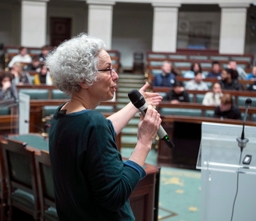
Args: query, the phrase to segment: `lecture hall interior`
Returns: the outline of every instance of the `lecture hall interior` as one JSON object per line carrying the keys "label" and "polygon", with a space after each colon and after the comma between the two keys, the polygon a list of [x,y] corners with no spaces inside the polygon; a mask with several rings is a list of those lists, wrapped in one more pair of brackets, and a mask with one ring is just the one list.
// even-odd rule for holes
{"label": "lecture hall interior", "polygon": [[[24,46],[31,57],[39,55],[45,45],[50,51],[64,41],[82,33],[101,38],[105,42],[107,50],[112,60],[112,65],[119,75],[117,92],[113,100],[104,102],[96,108],[107,117],[129,103],[128,92],[133,89],[138,89],[147,81],[150,85],[149,90],[157,92],[163,96],[170,91],[171,87],[153,87],[154,76],[160,72],[163,61],[171,62],[176,74],[176,79],[186,84],[190,79],[184,77],[184,73],[190,70],[192,63],[201,63],[203,80],[209,87],[209,92],[214,83],[220,80],[206,77],[212,66],[212,62],[218,61],[222,70],[227,68],[231,60],[248,75],[252,73],[255,66],[255,81],[256,77],[256,1],[250,0],[40,0],[0,0],[0,74],[10,70],[8,65],[12,58],[19,53],[19,47]],[[171,104],[163,101],[156,108],[162,117],[162,125],[176,146],[172,149],[162,140],[157,137],[152,147],[153,160],[146,161],[145,169],[147,176],[140,181],[130,198],[131,206],[137,221],[178,221],[183,220],[172,206],[160,204],[165,169],[178,169],[200,174],[200,195],[198,199],[200,203],[200,221],[255,220],[256,191],[253,185],[256,179],[256,83],[253,91],[246,90],[253,81],[246,78],[238,80],[244,90],[223,90],[222,92],[232,95],[233,102],[241,112],[241,119],[213,118],[215,107],[203,105],[202,101],[206,91],[188,90],[190,102]],[[1,170],[0,175],[0,221],[6,220],[12,215],[14,221],[23,216],[30,220],[57,220],[52,183],[47,178],[51,177],[51,167],[49,162],[48,139],[52,115],[57,107],[70,99],[53,85],[34,85],[36,71],[28,71],[31,84],[17,85],[17,92],[22,95],[15,101],[0,101]],[[119,151],[127,157],[137,141],[137,134],[139,115],[136,115],[116,138]],[[7,155],[11,152],[23,155],[18,161],[13,160]],[[246,141],[240,137],[244,123]],[[26,190],[35,201],[27,200],[25,194]],[[22,62],[22,67],[26,71],[27,62]],[[245,104],[249,98],[251,102],[249,106]],[[163,206],[168,215],[163,214]],[[197,221],[189,218],[184,220]],[[238,212],[238,207],[244,208]],[[27,150],[18,152],[17,149]],[[23,166],[18,164],[20,159]]]}

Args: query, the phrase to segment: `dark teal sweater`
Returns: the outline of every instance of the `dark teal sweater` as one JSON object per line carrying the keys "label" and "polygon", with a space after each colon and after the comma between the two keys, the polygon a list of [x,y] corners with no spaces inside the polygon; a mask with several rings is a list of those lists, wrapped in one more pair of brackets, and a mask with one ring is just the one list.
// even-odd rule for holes
{"label": "dark teal sweater", "polygon": [[58,108],[52,120],[50,130],[49,140],[51,164],[52,165],[57,212],[61,221],[80,221],[84,220],[88,221],[125,220],[129,221],[135,220],[128,200],[132,192],[140,180],[145,176],[145,172],[142,167],[131,161],[123,162],[120,154],[117,149],[115,139],[115,132],[111,121],[107,120],[102,114],[94,110],[87,110],[76,113],[66,114],[61,114]]}

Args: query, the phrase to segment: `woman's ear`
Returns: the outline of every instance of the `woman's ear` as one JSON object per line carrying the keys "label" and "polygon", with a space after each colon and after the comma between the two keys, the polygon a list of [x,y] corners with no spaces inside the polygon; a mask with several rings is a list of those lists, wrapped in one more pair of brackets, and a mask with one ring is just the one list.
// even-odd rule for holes
{"label": "woman's ear", "polygon": [[90,87],[85,83],[79,83],[80,87],[83,89],[88,89]]}

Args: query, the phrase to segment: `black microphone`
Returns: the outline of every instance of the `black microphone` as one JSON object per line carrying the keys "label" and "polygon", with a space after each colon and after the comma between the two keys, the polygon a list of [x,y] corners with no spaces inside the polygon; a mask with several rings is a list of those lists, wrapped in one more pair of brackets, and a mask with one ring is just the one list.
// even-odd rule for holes
{"label": "black microphone", "polygon": [[249,106],[251,106],[252,102],[253,101],[249,98],[247,98],[245,102],[245,105],[246,109],[243,121],[243,126],[241,136],[242,137],[238,138],[237,137],[238,145],[241,149],[241,150],[247,145],[245,144],[249,141],[246,137],[245,139],[244,132],[245,123],[247,118]]}
{"label": "black microphone", "polygon": [[[144,98],[138,90],[133,90],[129,92],[128,95],[129,98],[135,107],[139,109],[140,113],[141,112],[144,116],[147,110],[147,105]],[[175,146],[171,140],[170,140],[168,135],[161,125],[160,126],[157,133],[160,139],[164,141],[170,148],[173,148]]]}

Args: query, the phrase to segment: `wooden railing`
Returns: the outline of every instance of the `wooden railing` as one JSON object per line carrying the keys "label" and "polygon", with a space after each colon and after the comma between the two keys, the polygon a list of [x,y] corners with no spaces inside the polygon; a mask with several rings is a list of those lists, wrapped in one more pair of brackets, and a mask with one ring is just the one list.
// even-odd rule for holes
{"label": "wooden railing", "polygon": [[[248,97],[254,99],[256,99],[256,93],[251,91],[245,91],[247,90],[242,91],[230,90],[222,90],[222,93],[225,94],[229,94],[232,96],[233,96],[235,104],[239,105],[238,104],[239,97]],[[193,95],[192,102],[196,103],[197,101],[197,95],[203,95],[210,91],[194,90],[187,90],[188,94]],[[152,91],[155,92],[159,93],[164,94],[170,91],[172,89],[168,87],[154,87],[153,86]],[[256,106],[256,104],[253,104],[253,106]],[[246,82],[245,80],[244,82]]]}

